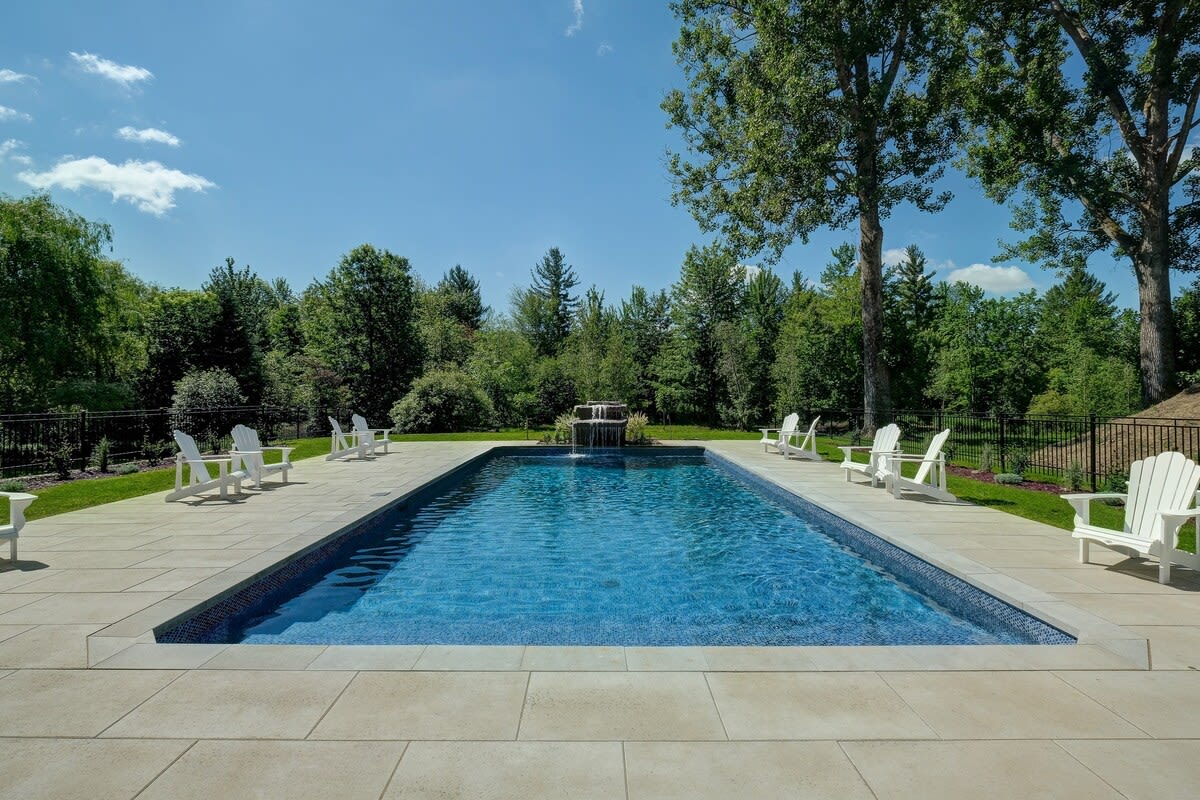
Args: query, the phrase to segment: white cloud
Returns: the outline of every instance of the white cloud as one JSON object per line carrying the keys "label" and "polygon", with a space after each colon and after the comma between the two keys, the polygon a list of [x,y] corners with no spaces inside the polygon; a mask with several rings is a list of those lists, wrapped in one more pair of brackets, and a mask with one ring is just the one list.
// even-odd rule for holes
{"label": "white cloud", "polygon": [[756,265],[750,264],[739,264],[736,266],[744,271],[744,278],[747,283],[752,281],[762,272],[762,268]]}
{"label": "white cloud", "polygon": [[997,294],[1004,294],[1034,288],[1035,284],[1029,275],[1019,267],[998,267],[977,263],[967,267],[954,269],[947,276],[946,280],[951,283],[958,282],[967,283]]}
{"label": "white cloud", "polygon": [[32,78],[32,76],[15,72],[15,71],[8,69],[2,69],[0,72],[0,84],[5,83],[13,83]]}
{"label": "white cloud", "polygon": [[98,75],[118,83],[127,88],[138,82],[151,79],[154,74],[147,69],[131,65],[123,65],[89,53],[79,54],[72,51],[70,55],[85,72]]}
{"label": "white cloud", "polygon": [[572,37],[583,27],[583,21],[584,9],[582,0],[573,0],[573,5],[574,21],[565,31],[566,37]]}
{"label": "white cloud", "polygon": [[160,216],[175,206],[174,193],[183,190],[202,192],[216,185],[201,176],[170,169],[155,161],[146,162],[130,160],[118,166],[96,155],[87,158],[63,160],[50,170],[40,173],[27,171],[17,174],[20,180],[37,189],[57,187],[75,191],[85,188],[91,188],[109,192],[114,200],[125,199],[140,210]]}
{"label": "white cloud", "polygon": [[882,259],[884,265],[894,267],[906,260],[906,250],[903,248],[892,248],[883,250]]}
{"label": "white cloud", "polygon": [[154,128],[136,129],[130,126],[124,126],[117,131],[117,136],[122,139],[133,142],[144,143],[161,143],[174,147],[181,146],[181,140],[168,132]]}
{"label": "white cloud", "polygon": [[10,138],[0,143],[0,160],[2,160],[15,150],[24,146],[24,143],[19,140]]}
{"label": "white cloud", "polygon": [[600,44],[597,50],[597,56],[604,56],[610,53],[614,50],[613,46],[606,42]]}
{"label": "white cloud", "polygon": [[1,105],[0,106],[0,121],[6,121],[17,120],[27,122],[32,121],[32,116],[26,113]]}

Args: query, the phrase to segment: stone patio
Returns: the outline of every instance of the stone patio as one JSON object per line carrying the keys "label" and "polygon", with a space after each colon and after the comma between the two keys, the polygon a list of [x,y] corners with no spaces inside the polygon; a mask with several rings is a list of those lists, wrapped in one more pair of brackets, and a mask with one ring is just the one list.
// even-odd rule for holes
{"label": "stone patio", "polygon": [[222,595],[496,445],[479,443],[406,443],[368,461],[300,461],[288,486],[273,482],[233,503],[214,500],[164,504],[162,493],[32,522],[23,530],[19,565],[0,574],[0,798],[431,798],[793,798],[1170,798],[1195,796],[1200,775],[1200,579],[1181,568],[1170,587],[1157,584],[1155,567],[1094,547],[1094,564],[1078,565],[1069,533],[992,510],[904,499],[846,481],[836,465],[782,460],[752,442],[710,442],[712,450],[1080,637],[1076,646],[741,648],[156,645],[152,630],[205,600]]}

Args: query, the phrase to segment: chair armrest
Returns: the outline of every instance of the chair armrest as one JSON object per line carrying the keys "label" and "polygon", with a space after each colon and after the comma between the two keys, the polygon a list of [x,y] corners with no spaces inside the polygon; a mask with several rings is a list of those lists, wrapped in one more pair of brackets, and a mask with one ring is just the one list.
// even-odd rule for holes
{"label": "chair armrest", "polygon": [[293,446],[266,446],[262,447],[262,451],[271,450],[278,450],[282,452],[289,453],[296,448]]}
{"label": "chair armrest", "polygon": [[1190,508],[1188,509],[1161,509],[1157,513],[1165,519],[1177,520],[1181,522],[1189,518],[1200,516],[1200,508]]}
{"label": "chair armrest", "polygon": [[1076,516],[1083,524],[1090,524],[1090,501],[1094,500],[1113,499],[1127,500],[1128,495],[1124,493],[1085,493],[1083,494],[1072,494],[1060,495],[1060,498],[1066,501],[1074,508]]}
{"label": "chair armrest", "polygon": [[25,524],[24,512],[27,506],[38,499],[37,495],[21,492],[6,492],[0,491],[0,497],[6,497],[9,501],[9,514],[10,524],[14,537]]}
{"label": "chair armrest", "polygon": [[1123,493],[1084,493],[1080,494],[1066,494],[1060,495],[1060,499],[1072,502],[1079,500],[1112,499],[1127,499],[1127,494]]}
{"label": "chair armrest", "polygon": [[261,455],[264,449],[269,449],[265,448],[257,450],[240,450],[236,448],[230,451],[232,455]]}

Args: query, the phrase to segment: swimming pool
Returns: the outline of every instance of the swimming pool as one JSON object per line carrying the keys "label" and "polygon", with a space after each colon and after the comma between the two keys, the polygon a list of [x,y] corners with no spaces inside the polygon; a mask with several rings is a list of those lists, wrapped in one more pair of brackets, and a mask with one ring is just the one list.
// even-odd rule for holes
{"label": "swimming pool", "polygon": [[615,452],[576,458],[534,450],[500,450],[407,503],[370,530],[350,533],[326,548],[159,636],[160,641],[353,644],[708,645],[958,644],[1068,643],[1072,638],[855,527],[694,447],[664,452]]}

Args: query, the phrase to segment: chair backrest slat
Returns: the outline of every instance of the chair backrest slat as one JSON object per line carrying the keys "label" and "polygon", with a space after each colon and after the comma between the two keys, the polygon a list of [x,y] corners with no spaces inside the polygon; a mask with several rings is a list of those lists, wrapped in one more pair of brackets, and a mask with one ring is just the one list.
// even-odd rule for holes
{"label": "chair backrest slat", "polygon": [[1149,537],[1153,535],[1158,512],[1164,509],[1185,508],[1189,506],[1200,482],[1200,466],[1179,452],[1166,452],[1133,463],[1130,470],[1124,525],[1125,532],[1136,536]]}
{"label": "chair backrest slat", "polygon": [[915,477],[915,482],[919,483],[923,482],[928,475],[933,463],[937,458],[943,447],[950,433],[950,429],[946,429],[933,437]]}
{"label": "chair backrest slat", "polygon": [[206,480],[211,480],[212,476],[207,465],[203,460],[195,440],[189,435],[180,430],[176,429],[173,434],[178,446],[194,473],[202,473]]}

